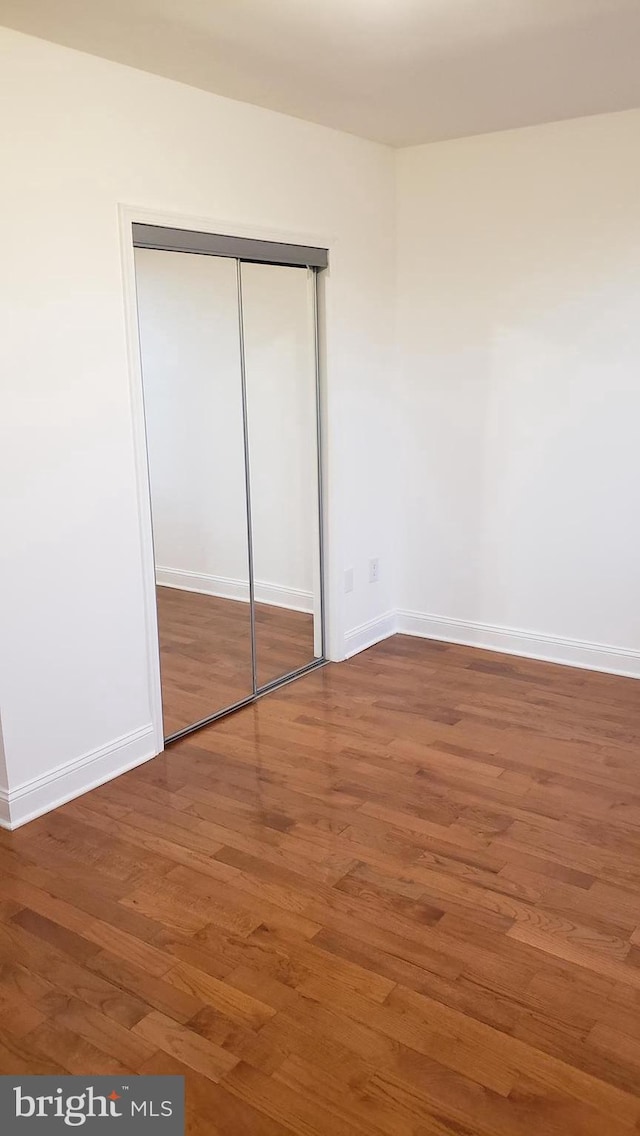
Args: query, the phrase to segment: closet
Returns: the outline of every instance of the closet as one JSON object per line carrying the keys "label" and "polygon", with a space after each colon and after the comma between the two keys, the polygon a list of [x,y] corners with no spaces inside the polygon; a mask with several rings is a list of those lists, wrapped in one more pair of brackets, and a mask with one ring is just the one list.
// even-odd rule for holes
{"label": "closet", "polygon": [[140,355],[143,385],[155,567],[164,731],[170,742],[325,662],[318,326],[318,275],[327,264],[327,250],[142,224],[133,224]]}

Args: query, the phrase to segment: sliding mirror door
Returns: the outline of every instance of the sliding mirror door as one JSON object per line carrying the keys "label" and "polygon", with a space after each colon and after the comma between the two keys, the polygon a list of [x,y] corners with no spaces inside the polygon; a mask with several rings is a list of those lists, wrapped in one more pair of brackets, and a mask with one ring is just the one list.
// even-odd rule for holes
{"label": "sliding mirror door", "polygon": [[261,263],[241,263],[241,288],[250,484],[252,551],[255,605],[256,681],[259,689],[314,662],[323,655],[322,635],[316,350],[316,310],[315,273],[307,268]]}
{"label": "sliding mirror door", "polygon": [[317,272],[327,266],[327,250],[133,222],[133,238],[154,551],[163,711],[165,737],[171,741],[324,661],[321,490],[319,438]]}
{"label": "sliding mirror door", "polygon": [[139,247],[135,249],[136,280],[156,573],[164,732],[169,737],[254,695],[247,527],[246,480],[236,259]]}

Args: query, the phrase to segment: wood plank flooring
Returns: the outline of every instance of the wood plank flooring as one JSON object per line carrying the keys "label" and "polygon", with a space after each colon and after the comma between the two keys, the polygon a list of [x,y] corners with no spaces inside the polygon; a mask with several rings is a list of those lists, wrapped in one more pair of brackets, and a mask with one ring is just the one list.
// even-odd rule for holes
{"label": "wood plank flooring", "polygon": [[176,745],[160,757],[12,834],[0,832],[0,1072],[184,1073],[189,1133],[195,1136],[540,1136],[616,1136],[640,1131],[640,686],[638,682],[397,636],[344,664],[326,667]]}
{"label": "wood plank flooring", "polygon": [[[158,585],[157,596],[164,725],[165,737],[242,700],[252,694],[252,677],[250,611],[247,603]],[[313,615],[265,604],[256,604],[256,647],[258,684],[263,685],[313,661],[314,654]]]}

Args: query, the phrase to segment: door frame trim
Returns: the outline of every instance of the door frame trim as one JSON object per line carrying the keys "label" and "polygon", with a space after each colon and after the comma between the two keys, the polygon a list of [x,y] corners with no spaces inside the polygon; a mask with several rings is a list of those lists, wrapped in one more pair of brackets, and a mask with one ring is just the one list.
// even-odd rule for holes
{"label": "door frame trim", "polygon": [[[330,466],[328,440],[329,434],[329,404],[326,362],[329,314],[331,309],[330,280],[331,256],[338,242],[334,235],[276,230],[253,226],[229,219],[183,215],[120,202],[118,206],[118,221],[133,448],[139,528],[141,580],[145,623],[147,686],[156,753],[165,749],[162,707],[162,698],[150,486],[138,320],[132,224],[136,223],[156,225],[274,242],[327,248],[329,255],[329,268],[321,270],[322,286],[322,305],[321,340],[317,345],[319,395],[318,404],[320,436],[322,440],[321,535],[323,558],[321,575],[324,579],[324,640],[325,658],[277,681],[281,685],[324,664],[326,660],[344,658],[342,619],[327,549],[331,545]],[[254,701],[256,696],[197,723],[197,728],[235,709]],[[193,729],[189,729],[170,736],[171,742]]]}

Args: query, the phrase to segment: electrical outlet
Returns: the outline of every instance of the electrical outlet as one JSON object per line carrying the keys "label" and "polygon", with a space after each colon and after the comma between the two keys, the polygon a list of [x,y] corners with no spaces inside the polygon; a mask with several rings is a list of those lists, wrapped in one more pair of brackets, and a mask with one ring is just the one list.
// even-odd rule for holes
{"label": "electrical outlet", "polygon": [[344,589],[345,593],[349,593],[353,591],[354,585],[354,572],[353,568],[347,568],[344,573]]}
{"label": "electrical outlet", "polygon": [[374,583],[378,581],[380,577],[380,562],[378,558],[373,558],[369,560],[369,582]]}

